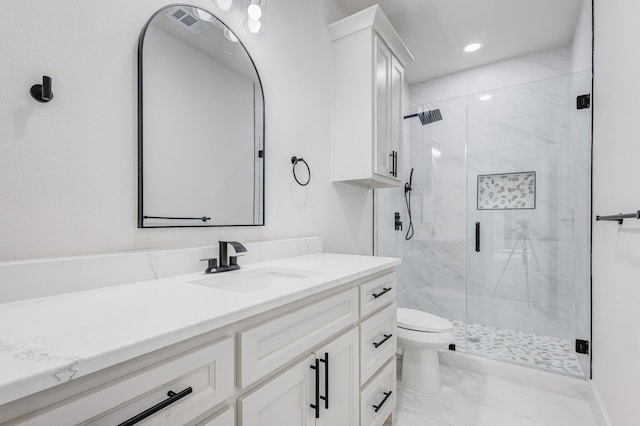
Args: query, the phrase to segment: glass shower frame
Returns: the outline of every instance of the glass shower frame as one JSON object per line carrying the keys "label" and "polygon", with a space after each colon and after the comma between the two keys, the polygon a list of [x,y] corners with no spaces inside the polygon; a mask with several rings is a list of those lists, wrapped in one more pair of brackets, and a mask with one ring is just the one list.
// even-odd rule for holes
{"label": "glass shower frame", "polygon": [[[403,232],[394,232],[392,221],[395,211],[401,211],[406,230],[408,225],[403,190],[376,190],[376,254],[403,257],[398,273],[398,306],[420,309],[455,321],[458,337],[458,350],[494,359],[517,363],[575,376],[589,376],[589,355],[575,355],[574,340],[590,338],[589,264],[590,241],[591,111],[576,109],[575,96],[591,92],[591,74],[585,71],[405,109],[405,115],[427,110],[441,109],[443,121],[423,126],[416,120],[405,121],[405,148],[406,180],[414,167],[413,197],[415,238],[405,242]],[[477,210],[478,175],[515,173],[536,171],[535,208]],[[476,221],[481,223],[480,253],[476,253]]]}

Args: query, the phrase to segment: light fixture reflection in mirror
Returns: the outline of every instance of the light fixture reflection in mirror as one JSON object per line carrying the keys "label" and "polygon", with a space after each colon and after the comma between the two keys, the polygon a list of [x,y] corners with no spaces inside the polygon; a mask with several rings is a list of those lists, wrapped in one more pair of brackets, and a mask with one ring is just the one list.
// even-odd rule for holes
{"label": "light fixture reflection in mirror", "polygon": [[252,59],[237,36],[211,13],[188,5],[170,5],[156,12],[143,29],[139,45],[139,137],[138,228],[171,227],[256,226],[264,225],[264,103],[261,81]]}
{"label": "light fixture reflection in mirror", "polygon": [[212,22],[216,20],[213,15],[203,10],[196,7],[194,7],[193,10],[195,15],[202,20],[208,22]]}
{"label": "light fixture reflection in mirror", "polygon": [[230,30],[227,28],[225,28],[223,32],[224,35],[226,39],[232,42],[237,43],[239,42],[239,40],[235,34]]}

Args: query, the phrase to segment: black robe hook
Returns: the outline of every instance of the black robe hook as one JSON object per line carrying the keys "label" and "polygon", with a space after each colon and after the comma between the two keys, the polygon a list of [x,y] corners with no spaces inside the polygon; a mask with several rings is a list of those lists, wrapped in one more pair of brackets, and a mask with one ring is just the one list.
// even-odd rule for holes
{"label": "black robe hook", "polygon": [[47,76],[43,76],[42,84],[36,84],[31,87],[30,93],[33,98],[39,102],[44,103],[51,101],[53,97],[52,88],[52,81],[51,77]]}

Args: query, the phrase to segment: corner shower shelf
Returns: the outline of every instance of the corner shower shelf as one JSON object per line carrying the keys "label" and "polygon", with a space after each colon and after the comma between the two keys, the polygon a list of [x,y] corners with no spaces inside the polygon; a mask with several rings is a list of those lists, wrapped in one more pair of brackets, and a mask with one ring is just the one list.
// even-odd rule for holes
{"label": "corner shower shelf", "polygon": [[620,224],[623,224],[623,220],[627,218],[632,218],[639,219],[640,221],[640,210],[639,210],[634,213],[620,214],[616,215],[602,216],[596,216],[596,221],[617,221],[619,225]]}

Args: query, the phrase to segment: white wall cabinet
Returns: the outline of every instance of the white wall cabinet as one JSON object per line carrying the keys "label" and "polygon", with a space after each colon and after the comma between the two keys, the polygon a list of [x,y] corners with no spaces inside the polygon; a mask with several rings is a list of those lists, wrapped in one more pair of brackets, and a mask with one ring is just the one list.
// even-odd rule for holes
{"label": "white wall cabinet", "polygon": [[328,26],[333,42],[334,55],[333,134],[333,180],[372,188],[401,186],[403,177],[402,150],[402,96],[404,81],[404,65],[414,59],[381,9],[376,5]]}

